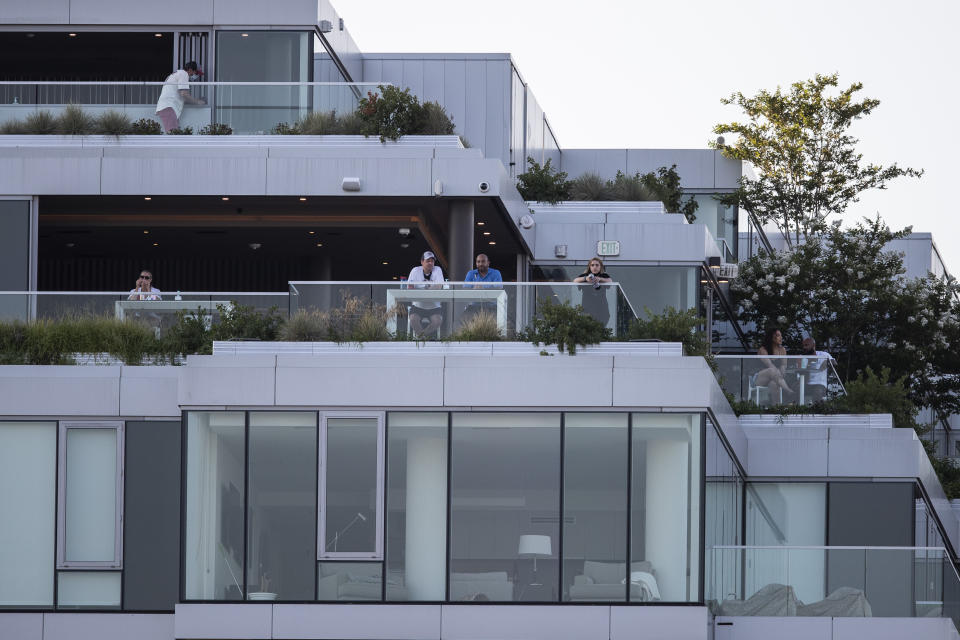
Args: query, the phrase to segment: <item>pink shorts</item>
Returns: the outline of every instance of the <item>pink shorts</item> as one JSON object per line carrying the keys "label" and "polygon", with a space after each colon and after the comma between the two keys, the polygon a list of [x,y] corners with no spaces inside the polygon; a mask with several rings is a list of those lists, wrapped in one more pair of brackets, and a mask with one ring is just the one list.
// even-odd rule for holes
{"label": "pink shorts", "polygon": [[172,107],[168,107],[156,112],[156,114],[160,119],[165,132],[169,132],[172,129],[179,128],[178,118],[175,111]]}

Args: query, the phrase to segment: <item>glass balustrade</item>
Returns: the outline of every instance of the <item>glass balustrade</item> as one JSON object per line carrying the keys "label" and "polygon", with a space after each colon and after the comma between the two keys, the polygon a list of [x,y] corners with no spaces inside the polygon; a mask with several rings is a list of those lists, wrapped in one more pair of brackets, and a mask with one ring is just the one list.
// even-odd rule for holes
{"label": "glass balustrade", "polygon": [[721,355],[716,357],[717,363],[716,375],[723,389],[739,401],[746,401],[761,407],[784,405],[809,405],[846,393],[830,358],[796,355],[774,357],[754,355],[744,356]]}

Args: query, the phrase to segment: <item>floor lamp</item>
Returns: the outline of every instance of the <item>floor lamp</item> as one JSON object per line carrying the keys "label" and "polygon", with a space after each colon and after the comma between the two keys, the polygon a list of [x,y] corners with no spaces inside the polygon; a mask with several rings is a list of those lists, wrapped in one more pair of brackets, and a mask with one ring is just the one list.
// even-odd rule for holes
{"label": "floor lamp", "polygon": [[533,557],[533,576],[532,581],[529,586],[541,586],[537,579],[537,557],[549,557],[552,555],[551,548],[551,538],[547,535],[521,535],[519,540],[518,551],[518,555],[522,557]]}

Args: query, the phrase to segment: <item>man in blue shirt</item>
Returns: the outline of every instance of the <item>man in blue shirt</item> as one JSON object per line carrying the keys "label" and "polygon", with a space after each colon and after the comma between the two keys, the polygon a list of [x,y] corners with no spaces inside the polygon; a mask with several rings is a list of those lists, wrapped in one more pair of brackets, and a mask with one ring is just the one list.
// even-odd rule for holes
{"label": "man in blue shirt", "polygon": [[[475,262],[476,268],[468,272],[463,280],[466,282],[474,282],[497,283],[502,282],[502,277],[499,270],[490,268],[490,262],[487,255],[481,253],[476,256]],[[474,302],[467,305],[462,316],[463,321],[467,320],[472,316],[482,312],[496,315],[496,303],[492,302]],[[465,288],[494,288],[495,285],[481,287],[473,287],[465,286]]]}

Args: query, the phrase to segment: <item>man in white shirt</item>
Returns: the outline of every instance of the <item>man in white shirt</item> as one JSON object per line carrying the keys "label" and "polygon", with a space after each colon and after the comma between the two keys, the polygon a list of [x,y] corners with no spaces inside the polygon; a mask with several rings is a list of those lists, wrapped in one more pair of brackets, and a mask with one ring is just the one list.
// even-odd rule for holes
{"label": "man in white shirt", "polygon": [[190,93],[188,84],[191,76],[202,76],[202,72],[195,61],[190,61],[185,64],[183,68],[169,75],[166,79],[157,104],[156,113],[162,124],[165,132],[179,128],[179,119],[185,102],[191,104],[206,105],[206,98],[194,98]]}
{"label": "man in white shirt", "polygon": [[[443,310],[440,302],[418,301],[413,303],[409,309],[409,324],[411,332],[418,337],[437,332],[443,319]],[[435,282],[442,283],[444,279],[442,269],[435,264],[435,255],[429,251],[422,253],[421,265],[412,269],[408,277],[408,282]],[[424,319],[429,319],[429,323],[425,328],[423,324]],[[430,288],[435,288],[441,285],[436,285]]]}
{"label": "man in white shirt", "polygon": [[815,340],[809,336],[804,338],[801,344],[803,356],[809,356],[801,361],[801,366],[808,370],[806,383],[807,391],[812,402],[820,402],[825,398],[827,389],[829,364],[833,359],[829,353],[822,351],[817,351]]}
{"label": "man in white shirt", "polygon": [[152,273],[147,270],[141,270],[141,273],[136,282],[136,287],[130,291],[129,300],[161,300],[160,290],[152,286]]}

